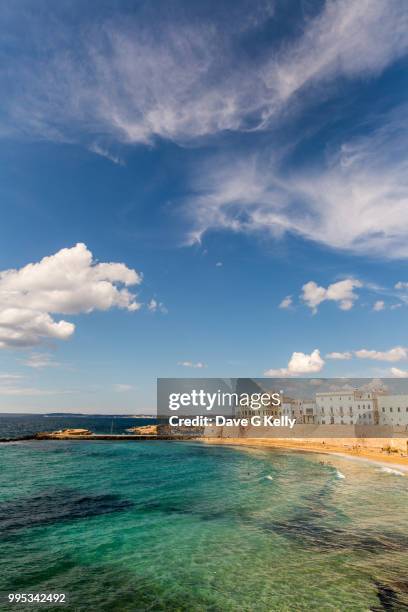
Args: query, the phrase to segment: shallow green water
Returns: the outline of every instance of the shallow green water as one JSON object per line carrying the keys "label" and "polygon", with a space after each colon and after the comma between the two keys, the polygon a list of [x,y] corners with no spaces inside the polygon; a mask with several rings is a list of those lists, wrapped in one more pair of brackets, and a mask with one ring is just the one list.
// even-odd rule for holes
{"label": "shallow green water", "polygon": [[[1,554],[0,592],[65,592],[69,601],[67,610],[406,610],[408,586],[408,477],[386,472],[379,467],[345,459],[308,454],[208,446],[199,444],[164,442],[116,443],[106,442],[32,442],[0,446],[0,520]],[[40,609],[32,606],[8,606],[3,600],[1,610]]]}

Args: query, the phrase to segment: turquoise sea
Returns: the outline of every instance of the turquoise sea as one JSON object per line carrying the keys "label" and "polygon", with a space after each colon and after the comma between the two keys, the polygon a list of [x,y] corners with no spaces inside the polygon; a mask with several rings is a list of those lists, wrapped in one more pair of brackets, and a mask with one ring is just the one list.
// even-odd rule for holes
{"label": "turquoise sea", "polygon": [[407,610],[408,602],[408,476],[366,462],[306,453],[213,446],[190,442],[100,442],[34,441],[0,444],[0,576],[1,610],[58,609],[54,606],[8,605],[4,595],[10,592],[65,592],[68,602],[61,610],[95,610],[263,611],[276,610]]}

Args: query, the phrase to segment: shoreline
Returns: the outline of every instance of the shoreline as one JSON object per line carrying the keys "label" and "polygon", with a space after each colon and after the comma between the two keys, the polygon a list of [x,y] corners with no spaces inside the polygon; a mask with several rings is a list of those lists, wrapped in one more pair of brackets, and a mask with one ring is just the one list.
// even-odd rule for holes
{"label": "shoreline", "polygon": [[307,452],[337,456],[344,458],[366,461],[372,464],[376,464],[384,467],[397,468],[408,474],[408,457],[395,454],[388,454],[375,450],[365,448],[361,448],[357,451],[348,449],[340,445],[332,444],[324,444],[313,442],[307,444],[303,442],[297,443],[293,441],[283,440],[276,440],[261,438],[198,438],[194,441],[198,441],[207,444],[221,445],[242,446],[269,449],[267,448],[283,449],[302,452]]}

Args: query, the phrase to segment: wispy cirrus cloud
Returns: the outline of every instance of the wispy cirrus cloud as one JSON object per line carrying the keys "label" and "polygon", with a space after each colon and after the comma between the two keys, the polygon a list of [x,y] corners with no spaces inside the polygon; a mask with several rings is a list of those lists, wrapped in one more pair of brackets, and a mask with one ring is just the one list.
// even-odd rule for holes
{"label": "wispy cirrus cloud", "polygon": [[273,3],[261,1],[243,4],[240,11],[229,11],[228,22],[223,14],[210,11],[198,19],[193,9],[164,18],[158,12],[120,19],[102,16],[93,23],[86,21],[71,28],[57,4],[47,11],[36,11],[25,5],[23,10],[15,4],[3,13],[3,28],[12,42],[14,37],[20,47],[22,30],[30,50],[7,57],[8,69],[2,72],[0,84],[7,93],[3,133],[52,139],[83,140],[104,134],[115,140],[130,143],[149,143],[156,137],[172,139],[180,142],[229,130],[263,130],[292,105],[293,109],[310,102],[331,82],[341,77],[352,79],[376,75],[407,52],[408,15],[404,0],[368,0],[335,2],[328,0],[317,15],[306,15],[296,38],[268,45],[254,58],[245,49],[246,35],[264,24],[273,14]]}
{"label": "wispy cirrus cloud", "polygon": [[57,367],[61,365],[60,363],[56,361],[50,353],[38,352],[34,352],[22,361],[23,365],[32,368],[37,369],[41,369],[51,367]]}
{"label": "wispy cirrus cloud", "polygon": [[9,373],[0,373],[0,396],[26,396],[26,397],[54,395],[67,392],[59,390],[28,386],[24,376],[19,374]]}
{"label": "wispy cirrus cloud", "polygon": [[134,390],[134,386],[130,384],[124,383],[118,383],[113,385],[113,387],[116,392],[121,393],[125,393]]}
{"label": "wispy cirrus cloud", "polygon": [[[284,170],[278,158],[267,151],[221,159],[209,160],[194,177],[191,196],[185,210],[192,226],[188,239],[189,244],[200,241],[204,233],[213,229],[223,229],[276,239],[289,234],[336,249],[364,255],[379,256],[387,258],[404,258],[408,256],[407,236],[408,230],[408,106],[403,106],[389,114],[377,117],[376,128],[368,135],[345,140],[327,156],[311,165],[296,166],[290,170]],[[401,281],[396,289],[405,288]]]}
{"label": "wispy cirrus cloud", "polygon": [[199,361],[198,362],[194,362],[188,360],[182,361],[181,361],[177,363],[178,366],[182,366],[182,367],[198,369],[206,368],[207,366],[208,365],[203,362]]}
{"label": "wispy cirrus cloud", "polygon": [[106,147],[95,142],[89,146],[89,150],[97,155],[98,155],[107,159],[113,163],[117,165],[125,166],[124,160],[120,156],[113,153]]}

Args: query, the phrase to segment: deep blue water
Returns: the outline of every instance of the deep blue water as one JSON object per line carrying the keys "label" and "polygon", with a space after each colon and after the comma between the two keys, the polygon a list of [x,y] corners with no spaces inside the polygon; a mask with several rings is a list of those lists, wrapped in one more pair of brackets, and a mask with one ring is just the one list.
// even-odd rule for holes
{"label": "deep blue water", "polygon": [[67,417],[36,415],[10,415],[0,414],[0,438],[15,438],[33,434],[43,431],[53,431],[68,428],[85,428],[90,430],[95,433],[111,433],[117,434],[126,433],[126,429],[131,427],[151,424],[156,422],[150,419],[95,416]]}

